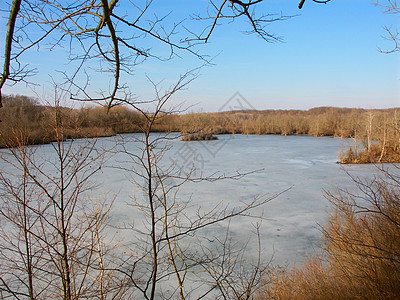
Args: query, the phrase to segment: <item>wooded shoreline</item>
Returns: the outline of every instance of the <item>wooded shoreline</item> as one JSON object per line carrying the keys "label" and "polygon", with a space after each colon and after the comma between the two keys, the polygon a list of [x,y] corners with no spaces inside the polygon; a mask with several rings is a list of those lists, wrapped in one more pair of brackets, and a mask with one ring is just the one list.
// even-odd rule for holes
{"label": "wooded shoreline", "polygon": [[[400,108],[377,109],[319,107],[306,110],[250,110],[209,113],[163,114],[158,116],[157,121],[152,127],[152,132],[180,132],[187,135],[198,134],[207,136],[219,134],[294,135],[329,136],[355,139],[353,145],[339,154],[340,163],[357,163],[400,162]],[[28,140],[28,144],[40,144],[52,142],[56,139],[52,124],[62,119],[64,130],[64,137],[69,138],[89,138],[109,136],[126,133],[134,133],[143,132],[147,125],[145,117],[139,113],[122,106],[115,107],[110,110],[102,107],[92,107],[76,109],[41,105],[36,100],[23,96],[5,96],[4,101],[4,108],[0,110],[0,147],[12,147],[19,132],[24,134]]]}

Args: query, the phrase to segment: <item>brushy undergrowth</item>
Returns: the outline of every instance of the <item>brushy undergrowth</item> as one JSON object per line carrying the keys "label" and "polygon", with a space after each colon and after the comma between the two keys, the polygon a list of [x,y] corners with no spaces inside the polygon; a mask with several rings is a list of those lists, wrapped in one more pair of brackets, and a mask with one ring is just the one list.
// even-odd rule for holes
{"label": "brushy undergrowth", "polygon": [[356,194],[344,191],[325,194],[330,202],[334,204],[334,211],[331,215],[328,224],[322,229],[325,247],[323,255],[309,258],[303,266],[291,269],[279,268],[272,269],[267,273],[262,292],[258,295],[258,299],[388,299],[400,299],[400,181],[399,170],[395,167],[395,171],[381,170],[381,177],[370,180],[353,178],[360,192]]}
{"label": "brushy undergrowth", "polygon": [[394,143],[387,144],[383,145],[383,142],[378,143],[374,144],[369,147],[365,147],[357,151],[355,147],[349,147],[349,149],[343,153],[339,155],[339,159],[340,163],[345,164],[371,163],[393,163],[400,162],[400,148]]}

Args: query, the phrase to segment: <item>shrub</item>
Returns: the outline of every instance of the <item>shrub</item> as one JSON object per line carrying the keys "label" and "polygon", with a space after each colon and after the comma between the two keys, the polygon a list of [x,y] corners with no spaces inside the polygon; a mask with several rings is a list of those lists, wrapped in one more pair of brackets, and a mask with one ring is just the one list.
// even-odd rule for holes
{"label": "shrub", "polygon": [[358,178],[352,178],[358,187],[359,193],[355,194],[346,191],[325,194],[327,198],[334,206],[334,211],[331,215],[328,223],[322,230],[325,243],[323,256],[316,256],[308,260],[303,267],[296,267],[289,271],[282,269],[269,270],[263,292],[259,295],[259,299],[400,299],[400,176],[396,175],[397,167],[394,171],[381,170],[381,176],[370,180],[362,180]]}

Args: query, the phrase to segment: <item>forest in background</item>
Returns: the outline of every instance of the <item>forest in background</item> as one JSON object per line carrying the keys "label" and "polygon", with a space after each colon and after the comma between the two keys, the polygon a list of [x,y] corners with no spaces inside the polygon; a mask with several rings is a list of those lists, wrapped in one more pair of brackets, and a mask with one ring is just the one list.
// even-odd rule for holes
{"label": "forest in background", "polygon": [[[151,130],[155,132],[180,132],[184,134],[258,134],[328,136],[354,139],[348,148],[343,150],[338,156],[341,163],[400,162],[400,108],[377,109],[319,107],[306,110],[250,110],[209,113],[188,113],[184,114],[170,113],[159,114]],[[144,115],[125,106],[117,106],[110,110],[104,107],[97,106],[76,109],[63,107],[57,109],[62,116],[65,138],[85,138],[111,136],[118,134],[144,132],[147,123]],[[24,96],[4,96],[4,108],[0,112],[0,122],[1,147],[13,147],[11,136],[15,136],[15,131],[23,131],[28,140],[28,144],[41,144],[55,141],[54,131],[48,129],[54,107],[40,104],[37,100]]]}

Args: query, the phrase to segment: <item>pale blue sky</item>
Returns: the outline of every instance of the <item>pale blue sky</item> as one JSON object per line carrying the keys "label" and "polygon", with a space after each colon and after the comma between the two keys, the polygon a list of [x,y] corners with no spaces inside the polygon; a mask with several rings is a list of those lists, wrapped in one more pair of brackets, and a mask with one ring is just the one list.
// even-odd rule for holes
{"label": "pale blue sky", "polygon": [[[301,11],[297,9],[298,0],[265,0],[258,8],[258,12],[292,15],[302,14],[291,19],[271,24],[270,31],[284,38],[284,43],[267,43],[254,35],[247,35],[240,32],[249,28],[247,22],[241,21],[217,27],[209,43],[200,47],[200,51],[213,57],[214,65],[202,68],[199,77],[184,91],[175,97],[174,103],[184,102],[188,105],[196,104],[193,111],[218,111],[235,92],[240,92],[252,106],[258,109],[306,109],[318,106],[381,108],[400,106],[400,54],[379,54],[378,47],[384,48],[389,46],[381,37],[385,34],[384,25],[398,27],[400,16],[384,14],[369,0],[333,0],[326,5],[316,4],[308,0]],[[145,74],[156,81],[164,79],[165,88],[182,73],[202,64],[197,58],[183,53],[182,57],[166,62],[151,59],[136,68],[134,76],[126,80],[139,99],[152,97],[152,87],[146,81]],[[63,49],[50,52],[41,52],[32,51],[24,60],[32,63],[39,71],[39,75],[30,79],[40,84],[36,89],[38,95],[48,94],[50,75],[57,76],[54,70],[59,70],[65,63]],[[190,12],[205,12],[207,1],[200,0],[160,0],[154,2],[153,10],[157,12],[172,12],[168,20],[173,21],[187,17]],[[34,94],[23,85],[4,88],[4,93]],[[6,19],[1,19],[1,37],[4,41]],[[188,21],[187,26],[194,30],[199,29],[201,24]],[[105,86],[100,80],[96,84]],[[4,54],[3,44],[0,50]]]}

